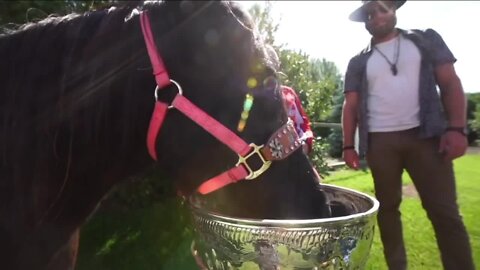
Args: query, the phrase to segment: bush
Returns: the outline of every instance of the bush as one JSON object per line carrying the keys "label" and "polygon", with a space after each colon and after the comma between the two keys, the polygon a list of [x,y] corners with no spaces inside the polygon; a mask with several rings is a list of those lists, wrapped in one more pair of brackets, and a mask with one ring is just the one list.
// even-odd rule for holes
{"label": "bush", "polygon": [[328,146],[324,139],[320,137],[317,137],[314,141],[312,154],[311,154],[310,158],[314,166],[317,170],[319,174],[325,176],[325,175],[329,175],[329,168],[327,164],[328,150]]}
{"label": "bush", "polygon": [[112,208],[126,210],[130,210],[148,208],[157,203],[161,203],[176,196],[172,181],[167,178],[156,170],[153,170],[146,173],[130,179],[114,187],[107,199],[102,205],[103,208]]}
{"label": "bush", "polygon": [[327,138],[328,146],[329,144],[328,152],[331,157],[337,158],[341,158],[342,156],[342,149],[343,145],[342,130],[340,129],[334,129],[331,133]]}

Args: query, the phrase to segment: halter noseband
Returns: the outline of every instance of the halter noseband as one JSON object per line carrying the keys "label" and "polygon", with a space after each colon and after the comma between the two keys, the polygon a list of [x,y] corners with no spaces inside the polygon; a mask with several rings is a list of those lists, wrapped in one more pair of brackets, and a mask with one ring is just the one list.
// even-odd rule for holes
{"label": "halter noseband", "polygon": [[[291,120],[290,120],[272,135],[265,145],[258,146],[252,143],[248,144],[242,139],[230,130],[196,106],[183,96],[182,89],[176,81],[170,79],[162,59],[159,54],[155,43],[151,29],[150,22],[147,12],[143,11],[140,15],[140,22],[147,49],[151,62],[157,85],[155,92],[155,107],[151,118],[147,136],[147,146],[149,153],[154,160],[158,159],[155,145],[158,134],[166,115],[168,109],[175,108],[181,112],[227,146],[240,157],[235,167],[202,183],[197,190],[200,194],[207,194],[223,187],[227,185],[244,179],[249,180],[254,179],[267,170],[270,166],[272,161],[284,159],[301,146],[301,142]],[[170,105],[158,100],[158,92],[173,83],[177,88],[178,92]],[[247,160],[256,155],[263,164],[257,169],[252,169]]]}

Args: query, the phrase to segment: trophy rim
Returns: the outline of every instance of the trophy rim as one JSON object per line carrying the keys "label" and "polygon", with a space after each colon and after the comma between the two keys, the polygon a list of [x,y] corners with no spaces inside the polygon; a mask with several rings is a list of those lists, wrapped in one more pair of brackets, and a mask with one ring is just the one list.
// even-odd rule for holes
{"label": "trophy rim", "polygon": [[267,219],[241,218],[210,211],[207,209],[203,208],[194,202],[194,198],[190,196],[189,203],[190,207],[195,214],[217,222],[231,224],[240,227],[278,228],[287,229],[302,229],[309,230],[314,229],[320,226],[326,226],[341,223],[345,224],[362,222],[378,212],[379,202],[372,196],[362,192],[352,189],[329,184],[321,184],[323,190],[332,190],[347,193],[370,203],[371,205],[368,210],[344,216],[324,218],[306,219]]}

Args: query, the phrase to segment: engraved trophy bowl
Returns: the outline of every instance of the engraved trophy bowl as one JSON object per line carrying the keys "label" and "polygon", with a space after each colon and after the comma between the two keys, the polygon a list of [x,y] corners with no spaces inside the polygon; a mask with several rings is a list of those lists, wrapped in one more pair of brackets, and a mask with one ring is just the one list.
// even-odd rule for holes
{"label": "engraved trophy bowl", "polygon": [[355,206],[358,212],[345,216],[317,219],[282,220],[278,219],[273,220],[237,218],[220,214],[201,206],[201,197],[190,198],[190,207],[192,211],[195,233],[191,248],[192,253],[200,269],[254,269],[277,270],[300,269],[363,269],[368,257],[372,242],[379,204],[376,199],[366,194],[354,190],[332,185],[322,184],[323,189],[331,201],[347,201]]}

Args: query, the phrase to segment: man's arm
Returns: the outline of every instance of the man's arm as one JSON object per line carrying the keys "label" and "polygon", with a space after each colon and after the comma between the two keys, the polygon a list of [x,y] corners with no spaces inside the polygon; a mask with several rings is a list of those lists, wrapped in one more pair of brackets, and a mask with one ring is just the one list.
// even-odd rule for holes
{"label": "man's arm", "polygon": [[465,127],[466,123],[466,101],[461,82],[454,69],[453,63],[446,63],[435,68],[435,73],[436,79],[441,91],[441,96],[443,104],[447,114],[449,126],[456,127]]}
{"label": "man's arm", "polygon": [[359,169],[359,159],[357,153],[353,147],[355,142],[354,141],[355,130],[356,130],[358,120],[357,119],[357,113],[359,101],[359,94],[354,91],[350,91],[345,93],[345,97],[343,105],[342,114],[343,145],[343,147],[351,147],[353,148],[343,150],[343,156],[346,163],[350,168],[355,169]]}
{"label": "man's arm", "polygon": [[[435,67],[435,76],[440,89],[442,102],[447,116],[448,126],[451,127],[466,127],[466,101],[461,82],[454,68],[453,63],[446,63]],[[451,160],[461,156],[464,154],[468,145],[467,138],[459,132],[451,131],[447,131],[442,137],[439,151],[445,153],[445,158]]]}

